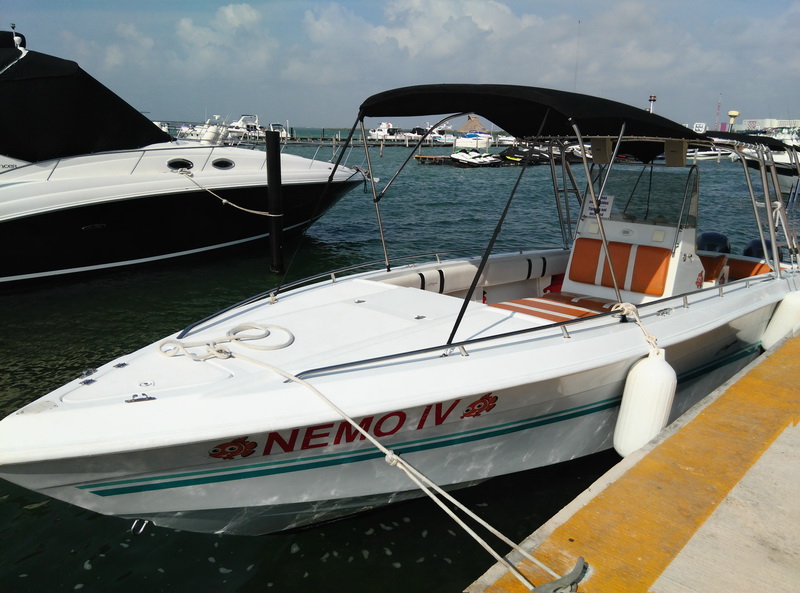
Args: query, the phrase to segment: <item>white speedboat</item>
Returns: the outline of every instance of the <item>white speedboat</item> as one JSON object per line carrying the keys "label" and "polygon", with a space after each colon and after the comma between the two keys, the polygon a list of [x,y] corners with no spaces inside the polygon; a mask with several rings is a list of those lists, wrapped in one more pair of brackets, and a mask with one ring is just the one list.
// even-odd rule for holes
{"label": "white speedboat", "polygon": [[[763,242],[776,246],[763,260],[696,248],[700,170],[686,163],[687,147],[712,143],[685,127],[635,107],[578,94],[519,86],[458,84],[406,87],[371,96],[362,104],[350,138],[365,119],[475,112],[521,139],[540,145],[592,141],[593,159],[572,167],[567,159],[553,160],[554,182],[546,182],[563,225],[564,248],[492,252],[508,206],[503,207],[489,245],[469,256],[401,263],[387,255],[377,269],[341,270],[271,290],[95,370],[28,404],[0,422],[0,478],[106,515],[147,520],[163,526],[201,532],[256,534],[308,525],[421,494],[408,476],[424,476],[444,489],[457,488],[499,475],[564,461],[613,447],[627,455],[760,352],[800,326],[800,292],[796,237],[788,237],[793,261],[777,262],[777,229],[786,229],[780,194],[768,201],[751,194]],[[372,177],[375,211],[397,186],[392,180],[380,190]],[[509,205],[528,168],[509,169]],[[615,162],[618,150],[638,159],[638,166]],[[666,162],[653,163],[666,150]]]}
{"label": "white speedboat", "polygon": [[496,139],[496,144],[499,146],[515,146],[518,142],[516,138],[512,136],[501,134],[499,134]]}
{"label": "white speedboat", "polygon": [[459,136],[454,140],[454,149],[472,149],[484,152],[488,151],[491,146],[494,142],[493,136],[484,128],[477,115],[468,115],[467,120],[458,130]]}
{"label": "white speedboat", "polygon": [[701,149],[694,148],[689,150],[687,154],[687,159],[691,162],[715,160],[718,162],[724,158],[728,158],[731,154],[728,150],[717,148]]}
{"label": "white speedboat", "polygon": [[222,119],[220,115],[214,115],[203,124],[183,124],[177,129],[176,139],[186,141],[195,142],[204,145],[223,145],[229,142],[229,125]]}
{"label": "white speedboat", "polygon": [[746,164],[755,170],[759,169],[761,160],[768,159],[774,166],[770,171],[775,173],[771,181],[776,184],[787,199],[792,204],[796,203],[800,189],[798,182],[800,178],[800,159],[798,159],[798,147],[790,143],[786,143],[779,139],[768,135],[754,135],[737,133],[711,132],[710,134],[721,142],[726,142],[733,145],[737,144],[742,148],[731,155],[732,160],[743,159]]}
{"label": "white speedboat", "polygon": [[[265,152],[219,145],[218,123],[210,123],[196,141],[177,141],[86,73],[75,63],[19,47],[0,47],[0,91],[5,109],[3,132],[0,136],[0,164],[0,247],[7,255],[0,264],[0,283],[103,269],[197,253],[258,240],[270,234],[266,213],[268,180]],[[280,157],[284,231],[290,234],[308,227],[350,189],[363,182],[363,175],[355,170],[284,153]],[[116,125],[87,128],[84,122],[96,118]]]}
{"label": "white speedboat", "polygon": [[421,140],[421,144],[436,146],[452,146],[457,138],[453,132],[452,125],[447,123],[434,127],[427,123],[425,127],[415,127],[409,132],[405,132],[405,137],[411,142],[417,142]]}
{"label": "white speedboat", "polygon": [[396,127],[390,122],[381,122],[379,126],[369,130],[367,134],[368,139],[374,142],[393,141],[405,141],[405,136],[402,130]]}
{"label": "white speedboat", "polygon": [[454,148],[459,149],[472,149],[482,151],[487,151],[493,143],[493,138],[490,133],[472,132],[456,137],[454,144]]}
{"label": "white speedboat", "polygon": [[243,114],[240,118],[228,126],[228,132],[229,136],[233,142],[240,141],[264,141],[266,129],[264,126],[260,125],[258,115],[250,114]]}
{"label": "white speedboat", "polygon": [[277,132],[282,142],[287,141],[291,139],[290,132],[288,128],[288,119],[286,124],[275,122],[269,123],[268,130],[273,132]]}

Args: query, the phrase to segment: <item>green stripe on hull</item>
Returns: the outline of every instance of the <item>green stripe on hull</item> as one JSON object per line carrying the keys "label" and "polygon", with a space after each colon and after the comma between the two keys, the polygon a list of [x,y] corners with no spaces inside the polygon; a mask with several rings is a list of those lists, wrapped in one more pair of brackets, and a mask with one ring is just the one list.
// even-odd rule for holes
{"label": "green stripe on hull", "polygon": [[[241,468],[235,473],[220,475],[208,475],[229,470],[217,470],[198,472],[192,477],[188,474],[154,477],[146,479],[151,481],[166,480],[155,483],[142,483],[141,479],[78,486],[82,489],[88,489],[94,494],[105,497],[215,483],[219,483],[347,464],[381,458],[384,454],[379,451],[373,450],[364,452],[322,456],[297,462],[293,465],[279,465],[275,462],[253,466],[249,469]],[[464,432],[445,439],[440,438],[396,444],[392,446],[398,453],[403,454],[430,450],[493,438],[595,413],[618,406],[621,398],[617,397],[601,402],[576,408],[557,415],[553,414],[530,420],[513,422],[488,429]],[[118,484],[122,486],[95,490]],[[136,482],[126,486],[121,484]]]}

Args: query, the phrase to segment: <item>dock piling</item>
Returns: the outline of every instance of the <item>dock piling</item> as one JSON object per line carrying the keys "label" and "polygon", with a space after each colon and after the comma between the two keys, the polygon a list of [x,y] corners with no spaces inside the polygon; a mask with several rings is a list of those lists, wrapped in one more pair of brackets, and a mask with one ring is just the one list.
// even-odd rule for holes
{"label": "dock piling", "polygon": [[270,273],[283,273],[284,269],[283,256],[283,215],[280,155],[280,133],[275,131],[266,131],[266,140],[267,190],[267,209],[269,217]]}

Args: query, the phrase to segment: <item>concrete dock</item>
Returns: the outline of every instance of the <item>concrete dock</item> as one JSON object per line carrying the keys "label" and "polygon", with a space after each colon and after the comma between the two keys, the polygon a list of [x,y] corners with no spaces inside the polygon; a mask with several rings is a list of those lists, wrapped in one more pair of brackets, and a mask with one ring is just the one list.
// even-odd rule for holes
{"label": "concrete dock", "polygon": [[[800,337],[789,339],[769,351],[663,431],[652,443],[628,456],[522,543],[520,547],[560,575],[569,573],[580,556],[590,565],[576,591],[587,593],[733,593],[737,592],[794,593],[800,590],[800,364]],[[493,593],[524,592],[530,590],[498,563],[467,589],[467,593]],[[537,589],[554,577],[514,551],[508,558]]]}

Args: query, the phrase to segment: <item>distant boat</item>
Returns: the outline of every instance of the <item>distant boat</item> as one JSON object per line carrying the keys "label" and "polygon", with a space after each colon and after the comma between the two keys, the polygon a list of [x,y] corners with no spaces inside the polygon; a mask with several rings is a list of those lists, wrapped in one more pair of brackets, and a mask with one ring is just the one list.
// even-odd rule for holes
{"label": "distant boat", "polygon": [[499,134],[496,139],[496,144],[499,146],[512,146],[518,143],[518,140],[514,136]]}
{"label": "distant boat", "polygon": [[493,137],[487,133],[474,132],[472,133],[465,134],[456,138],[454,145],[455,148],[473,149],[478,150],[485,151],[489,149],[493,143]]}
{"label": "distant boat", "polygon": [[[72,62],[32,51],[0,35],[0,89],[5,111],[0,147],[0,249],[11,256],[0,261],[0,283],[112,268],[207,251],[253,241],[268,236],[267,207],[266,152],[218,145],[222,122],[208,122],[195,141],[177,141]],[[357,170],[283,153],[280,158],[284,230],[295,233],[309,226],[337,202],[345,192],[363,182],[364,176]],[[115,125],[87,127],[85,121],[98,119]]]}
{"label": "distant boat", "polygon": [[201,125],[182,125],[178,131],[176,138],[180,140],[194,141],[206,145],[222,145],[228,142],[229,138],[229,125],[222,120],[220,115],[214,115]]}
{"label": "distant boat", "polygon": [[456,138],[455,134],[453,133],[452,126],[448,124],[444,124],[433,128],[429,136],[432,140],[434,144],[445,146],[450,146],[454,145]]}
{"label": "distant boat", "polygon": [[796,127],[779,127],[777,128],[770,128],[753,133],[754,135],[761,136],[767,136],[777,140],[796,149],[800,147],[800,128]]}
{"label": "distant boat", "polygon": [[687,159],[690,161],[699,161],[714,160],[719,161],[724,158],[727,159],[731,152],[713,148],[702,149],[696,148],[687,150]]}
{"label": "distant boat", "polygon": [[228,135],[232,140],[263,141],[265,137],[266,128],[260,125],[258,115],[250,115],[244,114],[238,120],[232,123],[228,127]]}
{"label": "distant boat", "polygon": [[494,142],[494,137],[484,128],[477,115],[468,115],[466,123],[458,129],[458,135],[453,146],[456,148],[474,148],[475,150],[488,151]]}
{"label": "distant boat", "polygon": [[401,129],[393,126],[393,124],[389,122],[381,122],[378,127],[368,130],[368,138],[372,141],[396,141],[403,140],[405,138]]}
{"label": "distant boat", "polygon": [[418,126],[411,129],[411,131],[404,134],[407,139],[411,142],[416,142],[425,137],[424,144],[432,145],[447,146],[452,146],[456,138],[452,131],[452,127],[448,124],[436,126],[432,126],[427,122],[425,127]]}
{"label": "distant boat", "polygon": [[276,132],[279,134],[281,140],[284,141],[290,139],[290,133],[288,129],[288,120],[286,127],[284,124],[275,122],[269,124],[268,129],[269,131]]}
{"label": "distant boat", "polygon": [[494,141],[493,137],[483,126],[476,115],[469,115],[466,123],[458,130],[459,135],[454,142],[454,147],[457,149],[463,148],[470,149],[475,149],[481,151],[486,151],[490,148]]}
{"label": "distant boat", "polygon": [[797,148],[792,144],[788,144],[774,137],[767,135],[755,135],[736,133],[712,132],[708,134],[728,143],[737,143],[742,146],[740,153],[745,162],[750,168],[757,169],[760,161],[764,158],[761,153],[767,154],[774,167],[781,193],[790,197],[792,203],[796,202],[800,188],[800,162],[798,158]]}

